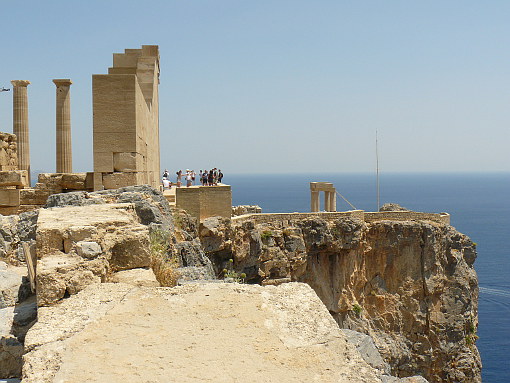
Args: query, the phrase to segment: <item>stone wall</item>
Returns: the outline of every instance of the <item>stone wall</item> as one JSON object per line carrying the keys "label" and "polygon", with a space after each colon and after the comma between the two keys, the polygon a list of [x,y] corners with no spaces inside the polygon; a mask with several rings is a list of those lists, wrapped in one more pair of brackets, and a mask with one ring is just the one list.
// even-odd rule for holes
{"label": "stone wall", "polygon": [[314,218],[318,217],[330,222],[342,218],[359,219],[366,222],[373,222],[386,220],[399,221],[428,221],[448,225],[450,222],[450,215],[446,213],[426,213],[409,211],[387,212],[366,212],[362,210],[355,210],[344,212],[328,212],[306,213],[272,213],[250,214],[234,217],[231,219],[237,223],[248,221],[258,224],[267,223],[285,225],[294,220],[299,219]]}
{"label": "stone wall", "polygon": [[102,179],[97,180],[96,188],[104,187],[110,189],[133,185],[147,184],[157,188],[160,184],[159,111],[158,100],[159,70],[159,47],[145,45],[140,49],[127,49],[121,54],[114,54],[113,65],[109,70],[107,75],[93,75],[93,113],[94,172],[102,174]]}
{"label": "stone wall", "polygon": [[410,220],[425,221],[429,221],[447,225],[451,224],[450,223],[450,215],[447,213],[428,213],[408,211],[389,211],[385,212],[365,212],[364,217],[365,222],[371,222],[387,220],[398,221],[406,221]]}

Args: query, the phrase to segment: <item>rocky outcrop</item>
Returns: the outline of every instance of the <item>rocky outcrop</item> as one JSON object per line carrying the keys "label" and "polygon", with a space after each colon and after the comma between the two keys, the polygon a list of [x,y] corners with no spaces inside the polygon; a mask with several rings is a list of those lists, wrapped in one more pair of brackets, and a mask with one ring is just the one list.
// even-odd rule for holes
{"label": "rocky outcrop", "polygon": [[291,283],[276,287],[267,287],[219,283],[194,284],[173,288],[141,288],[120,284],[93,285],[55,306],[40,308],[39,321],[27,334],[23,383],[47,383],[72,380],[81,382],[168,381],[191,382],[202,380],[218,382],[302,382],[306,381],[379,383],[389,377],[367,364],[346,338],[312,289],[305,284]]}
{"label": "rocky outcrop", "polygon": [[66,296],[75,294],[90,284],[105,282],[111,279],[111,274],[119,271],[151,267],[156,267],[156,277],[163,285],[167,280],[163,274],[163,265],[175,259],[173,266],[176,270],[175,275],[184,280],[209,279],[213,277],[211,264],[200,247],[196,225],[191,217],[182,211],[172,210],[163,196],[152,188],[145,186],[137,186],[93,193],[77,192],[52,195],[47,202],[47,208],[40,210],[37,222],[37,296],[39,305],[52,305]]}
{"label": "rocky outcrop", "polygon": [[78,192],[52,195],[48,200],[46,208],[9,217],[0,217],[0,255],[8,264],[21,266],[25,276],[29,270],[34,276],[33,281],[37,286],[37,305],[34,297],[28,307],[24,299],[32,293],[28,279],[12,274],[10,265],[8,272],[0,266],[0,316],[2,323],[0,338],[0,378],[19,376],[21,369],[21,358],[25,333],[36,318],[37,306],[53,305],[91,285],[110,281],[125,282],[146,286],[175,284],[179,277],[184,280],[207,279],[214,278],[211,264],[201,248],[198,238],[196,221],[184,212],[172,209],[161,194],[146,185],[94,193]]}
{"label": "rocky outcrop", "polygon": [[237,216],[241,215],[250,214],[262,213],[262,209],[260,206],[256,205],[239,205],[237,206],[233,206],[232,209],[232,216]]}
{"label": "rocky outcrop", "polygon": [[223,268],[227,259],[232,258],[236,272],[246,274],[249,281],[265,284],[278,284],[290,281],[307,282],[316,292],[340,326],[362,332],[371,336],[395,376],[406,377],[419,374],[433,382],[479,382],[481,365],[479,353],[474,344],[476,338],[478,289],[477,278],[473,266],[476,256],[475,246],[470,239],[450,226],[429,222],[407,221],[379,221],[368,223],[353,219],[324,220],[319,217],[281,221],[277,219],[258,225],[247,216],[231,221],[205,220],[200,229],[202,244],[218,270]]}
{"label": "rocky outcrop", "polygon": [[403,207],[396,203],[385,203],[384,205],[380,207],[379,211],[381,212],[396,211],[410,211],[410,210],[404,207]]}

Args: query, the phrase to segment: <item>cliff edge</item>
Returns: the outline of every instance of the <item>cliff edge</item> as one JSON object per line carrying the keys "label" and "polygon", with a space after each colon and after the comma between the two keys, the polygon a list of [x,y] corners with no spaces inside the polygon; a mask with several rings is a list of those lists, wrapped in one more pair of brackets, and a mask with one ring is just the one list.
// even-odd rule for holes
{"label": "cliff edge", "polygon": [[[162,195],[150,187],[142,186],[101,192],[56,194],[49,199],[46,208],[10,218],[0,217],[0,256],[6,263],[0,265],[0,373],[5,377],[18,377],[22,369],[26,382],[37,381],[139,381],[142,375],[156,381],[197,381],[204,375],[211,381],[291,381],[424,382],[424,377],[431,382],[480,382],[481,363],[476,344],[478,284],[473,265],[476,258],[475,245],[464,235],[431,214],[411,214],[421,219],[396,220],[403,214],[389,214],[394,220],[380,220],[381,215],[372,212],[367,222],[348,213],[247,215],[226,219],[215,217],[199,224],[184,211],[172,209]],[[216,277],[264,286],[208,283]],[[18,273],[15,266],[28,265],[29,279]],[[174,285],[178,279],[183,286],[175,288],[151,287]],[[198,369],[189,369],[194,362],[202,366]]]}
{"label": "cliff edge", "polygon": [[280,219],[277,215],[260,223],[254,215],[236,217],[231,221],[211,218],[201,224],[200,235],[205,250],[216,266],[217,272],[226,267],[228,259],[233,259],[236,271],[247,275],[247,280],[263,284],[279,284],[291,281],[305,282],[313,288],[340,326],[370,335],[374,340],[380,352],[391,367],[392,374],[401,377],[421,375],[431,382],[481,382],[481,359],[475,344],[476,339],[478,296],[478,281],[473,265],[476,258],[476,247],[469,238],[448,225],[423,221],[374,221],[369,223],[349,218],[329,219],[326,213],[320,217],[292,219],[292,214]]}
{"label": "cliff edge", "polygon": [[380,383],[379,373],[367,364],[345,337],[311,288],[305,284],[296,283],[267,287],[222,283],[191,284],[173,288],[144,288],[121,284],[93,284],[58,305],[40,308],[38,323],[28,332],[25,346],[29,352],[24,356],[23,383],[76,382],[285,382],[343,382]]}

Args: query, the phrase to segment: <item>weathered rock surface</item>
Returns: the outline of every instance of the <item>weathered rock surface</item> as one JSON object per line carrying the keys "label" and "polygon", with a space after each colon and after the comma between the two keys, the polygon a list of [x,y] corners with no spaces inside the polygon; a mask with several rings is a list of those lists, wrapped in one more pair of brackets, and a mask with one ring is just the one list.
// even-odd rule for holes
{"label": "weathered rock surface", "polygon": [[27,285],[26,272],[26,268],[8,265],[4,262],[0,262],[0,378],[20,377],[22,367],[21,358],[24,352],[23,343],[26,333],[36,318],[36,307],[35,300],[30,298],[30,290]]}
{"label": "weathered rock surface", "polygon": [[260,206],[256,205],[241,205],[237,206],[233,206],[232,209],[232,216],[236,216],[248,214],[262,213],[262,209]]}
{"label": "weathered rock surface", "polygon": [[[76,192],[52,195],[48,200],[46,208],[9,217],[0,216],[0,258],[14,265],[22,265],[22,274],[26,274],[27,254],[23,251],[22,242],[26,243],[31,250],[31,258],[36,263],[37,303],[41,306],[52,305],[69,296],[74,295],[88,286],[109,280],[124,281],[137,285],[153,286],[180,278],[183,282],[199,279],[212,279],[214,275],[210,260],[205,256],[198,239],[197,222],[185,212],[171,209],[166,199],[158,192],[147,186],[137,186],[94,193]],[[20,303],[31,294],[28,280],[14,272],[14,267],[0,262],[0,303],[2,326],[0,337],[0,378],[20,375],[25,334],[36,318],[37,308],[36,301]],[[139,270],[153,266],[158,270],[157,280],[152,270]],[[81,182],[76,179],[69,179],[67,188],[72,189],[73,182]],[[174,270],[175,278],[168,278],[168,269]],[[153,233],[162,241],[153,244]]]}
{"label": "weathered rock surface", "polygon": [[342,331],[349,342],[354,345],[361,355],[366,362],[374,368],[378,370],[387,375],[389,375],[391,370],[389,364],[384,361],[381,356],[372,338],[365,334],[355,331],[347,329],[342,329]]}
{"label": "weathered rock surface", "polygon": [[[149,229],[139,222],[132,204],[95,204],[87,206],[69,206],[58,208],[41,209],[37,226],[37,296],[39,305],[47,305],[55,303],[67,294],[75,294],[89,284],[105,282],[108,271],[150,266],[149,243]],[[84,252],[84,242],[95,243],[103,251],[91,257],[91,252]]]}
{"label": "weathered rock surface", "polygon": [[[37,252],[38,256],[37,275],[38,288],[37,293],[39,305],[50,305],[69,295],[75,294],[89,284],[105,282],[110,273],[153,266],[154,254],[151,250],[155,245],[161,248],[160,256],[177,259],[175,267],[183,280],[207,279],[214,278],[211,264],[201,248],[195,221],[184,212],[172,210],[163,196],[146,185],[92,193],[76,192],[52,195],[47,202],[47,208],[40,210],[37,222]],[[158,234],[159,243],[151,243],[151,234]]]}
{"label": "weathered rock surface", "polygon": [[119,382],[164,381],[193,382],[206,380],[216,382],[300,382],[309,381],[332,382],[381,382],[378,372],[364,362],[353,346],[348,343],[340,330],[314,292],[305,284],[290,284],[264,287],[234,284],[208,283],[171,288],[141,288],[120,284],[92,285],[57,305],[40,308],[39,322],[28,332],[25,345],[28,351],[24,358],[23,383],[44,383],[65,381],[84,382]]}
{"label": "weathered rock surface", "polygon": [[384,205],[380,207],[379,211],[381,212],[392,211],[408,211],[410,210],[404,207],[403,207],[396,203],[385,203]]}
{"label": "weathered rock surface", "polygon": [[26,268],[22,267],[17,267],[8,265],[4,262],[0,261],[0,308],[4,308],[15,305],[18,301],[23,300],[27,296],[24,296],[24,291],[22,287],[23,283],[23,278],[26,274]]}
{"label": "weathered rock surface", "polygon": [[149,268],[138,268],[136,269],[126,270],[117,272],[113,274],[109,281],[115,283],[122,283],[129,284],[137,286],[150,287],[159,287],[160,285],[155,276],[154,272]]}
{"label": "weathered rock surface", "polygon": [[461,234],[450,226],[414,221],[381,221],[368,224],[359,220],[341,219],[327,221],[320,218],[299,219],[256,224],[247,217],[241,217],[230,222],[212,221],[201,230],[201,239],[217,270],[224,267],[225,259],[233,258],[235,271],[246,274],[249,281],[265,284],[278,284],[290,281],[306,282],[314,289],[341,327],[352,329],[371,336],[394,375],[402,377],[421,375],[433,382],[479,382],[481,365],[479,353],[474,344],[477,320],[478,282],[473,266],[476,256],[475,246],[467,236]]}

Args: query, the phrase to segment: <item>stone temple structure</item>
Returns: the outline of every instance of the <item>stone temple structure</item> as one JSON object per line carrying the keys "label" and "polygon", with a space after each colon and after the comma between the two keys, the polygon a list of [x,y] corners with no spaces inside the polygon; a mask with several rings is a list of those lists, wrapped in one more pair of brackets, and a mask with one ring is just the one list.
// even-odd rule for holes
{"label": "stone temple structure", "polygon": [[[160,185],[159,104],[158,95],[160,64],[159,47],[155,45],[144,45],[139,49],[125,49],[124,53],[114,53],[113,66],[108,69],[108,74],[96,74],[92,76],[93,110],[93,172],[73,173],[72,161],[70,79],[53,79],[56,89],[56,173],[40,173],[34,188],[30,187],[30,157],[28,133],[28,103],[27,86],[31,83],[26,80],[13,80],[13,118],[14,134],[0,133],[0,214],[7,215],[33,210],[43,206],[50,195],[75,191],[92,191],[138,185],[149,185],[158,189]],[[199,220],[218,215],[230,218],[232,205],[231,188],[227,185],[207,187],[197,186],[181,189],[173,194],[165,193],[167,200],[178,207],[187,210]]]}
{"label": "stone temple structure", "polygon": [[310,182],[311,200],[311,212],[320,212],[320,192],[324,192],[324,210],[327,212],[336,212],[336,190],[332,183],[324,182]]}
{"label": "stone temple structure", "polygon": [[160,182],[159,115],[158,95],[159,77],[159,48],[155,45],[145,45],[140,49],[126,49],[125,53],[113,54],[113,65],[105,75],[93,75],[93,127],[94,189],[112,189],[125,186],[143,184],[159,187]]}

